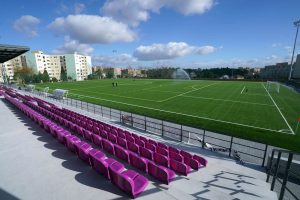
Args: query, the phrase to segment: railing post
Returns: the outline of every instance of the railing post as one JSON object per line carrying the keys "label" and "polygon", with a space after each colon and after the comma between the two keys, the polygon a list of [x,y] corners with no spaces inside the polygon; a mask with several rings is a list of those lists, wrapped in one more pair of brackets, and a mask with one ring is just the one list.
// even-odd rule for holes
{"label": "railing post", "polygon": [[80,101],[81,103],[81,110],[82,108],[82,101]]}
{"label": "railing post", "polygon": [[181,124],[181,143],[183,140],[183,129]]}
{"label": "railing post", "polygon": [[203,130],[203,134],[202,143],[202,148],[204,148],[205,142],[205,134],[206,132],[207,131]]}
{"label": "railing post", "polygon": [[262,167],[264,167],[264,165],[265,161],[268,148],[268,144],[265,144],[265,148],[264,155],[262,163]]}
{"label": "railing post", "polygon": [[101,114],[103,118],[103,109],[101,105],[100,109],[101,107]]}
{"label": "railing post", "polygon": [[164,122],[163,124],[164,121],[162,119],[162,135],[163,137],[164,129]]}
{"label": "railing post", "polygon": [[274,156],[274,152],[276,151],[272,150],[271,158],[268,164],[267,169],[267,178],[266,182],[269,182],[269,180],[271,172],[272,167],[272,163]]}
{"label": "railing post", "polygon": [[88,110],[88,105],[89,103],[87,101],[87,112]]}
{"label": "railing post", "polygon": [[133,121],[132,112],[131,115],[131,125],[133,128]]}
{"label": "railing post", "polygon": [[144,122],[145,126],[144,128],[146,132],[147,130],[147,125],[146,116],[144,116],[144,120],[145,124]]}
{"label": "railing post", "polygon": [[290,167],[293,159],[293,153],[289,153],[289,155],[285,171],[283,180],[281,189],[280,193],[279,200],[282,200],[283,199],[286,186],[289,174]]}
{"label": "railing post", "polygon": [[120,123],[122,123],[122,114],[120,110],[119,113],[120,111],[119,116]]}
{"label": "railing post", "polygon": [[110,109],[110,120],[111,118],[111,107]]}
{"label": "railing post", "polygon": [[229,151],[229,157],[231,157],[232,145],[233,140],[233,136],[231,136],[230,146]]}
{"label": "railing post", "polygon": [[277,156],[278,156],[276,163],[275,173],[274,173],[271,186],[271,191],[275,190],[274,189],[275,183],[277,177],[280,161],[282,152],[280,151],[279,151]]}
{"label": "railing post", "polygon": [[95,104],[93,104],[94,112],[95,115]]}

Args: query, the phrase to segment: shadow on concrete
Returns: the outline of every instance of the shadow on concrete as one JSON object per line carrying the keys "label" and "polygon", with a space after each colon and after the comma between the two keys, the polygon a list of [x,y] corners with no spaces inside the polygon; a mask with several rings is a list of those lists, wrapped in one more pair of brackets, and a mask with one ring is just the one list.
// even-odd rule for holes
{"label": "shadow on concrete", "polygon": [[8,192],[1,188],[0,189],[0,199],[3,200],[21,200]]}

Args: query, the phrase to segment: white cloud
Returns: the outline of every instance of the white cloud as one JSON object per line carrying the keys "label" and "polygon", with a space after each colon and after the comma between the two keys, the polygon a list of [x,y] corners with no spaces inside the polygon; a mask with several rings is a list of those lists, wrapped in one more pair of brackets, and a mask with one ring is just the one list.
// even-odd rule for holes
{"label": "white cloud", "polygon": [[267,65],[273,65],[277,63],[284,62],[288,62],[290,58],[291,57],[285,57],[274,55],[270,55],[272,56],[268,56],[259,58],[245,59],[235,58],[227,60],[218,60],[210,61],[196,62],[188,65],[196,68],[204,68],[223,67],[235,67],[233,68],[242,67],[263,67]]}
{"label": "white cloud", "polygon": [[81,13],[86,9],[85,4],[81,3],[76,3],[74,6],[74,13],[76,14],[80,14]]}
{"label": "white cloud", "polygon": [[201,55],[203,54],[207,54],[215,52],[218,49],[212,46],[207,46],[199,47],[188,45],[187,43],[183,42],[170,42],[166,44],[153,44],[149,46],[140,46],[135,50],[133,55],[140,60],[149,61],[153,60],[157,60],[172,59],[184,56],[192,53]]}
{"label": "white cloud", "polygon": [[129,42],[133,41],[136,37],[136,35],[133,31],[128,28],[128,26],[120,22],[118,22],[108,17],[104,17],[93,15],[69,15],[66,17],[60,17],[55,19],[48,27],[52,30],[59,35],[68,35],[71,39],[76,40],[81,43],[85,43],[89,44],[93,43],[104,44],[116,42]]}
{"label": "white cloud", "polygon": [[138,26],[140,22],[144,22],[148,20],[151,12],[159,12],[160,9],[164,7],[171,9],[186,15],[201,14],[211,9],[214,4],[214,0],[108,0],[101,9],[101,12],[105,15],[113,18],[119,21],[121,21],[132,26]]}
{"label": "white cloud", "polygon": [[56,10],[56,13],[60,15],[65,14],[79,14],[84,12],[86,8],[85,4],[81,3],[76,3],[73,5],[67,5],[63,3],[62,2]]}
{"label": "white cloud", "polygon": [[125,53],[121,54],[111,55],[102,55],[94,56],[93,59],[93,65],[104,66],[108,66],[115,67],[113,66],[122,67],[127,67],[127,66],[135,64],[138,61],[130,55]]}
{"label": "white cloud", "polygon": [[64,44],[53,51],[54,54],[59,54],[72,53],[77,52],[84,55],[90,55],[92,54],[94,50],[90,45],[86,44],[79,43],[78,41],[70,39],[67,35],[65,38]]}
{"label": "white cloud", "polygon": [[33,16],[29,15],[25,15],[23,16],[22,16],[14,22],[13,27],[16,31],[24,33],[27,37],[32,38],[37,36],[38,35],[37,30],[37,26],[40,22],[41,21],[37,18]]}

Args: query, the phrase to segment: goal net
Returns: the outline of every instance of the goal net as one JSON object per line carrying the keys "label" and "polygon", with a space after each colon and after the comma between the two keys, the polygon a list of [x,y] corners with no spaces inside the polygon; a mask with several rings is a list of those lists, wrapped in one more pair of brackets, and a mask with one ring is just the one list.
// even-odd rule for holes
{"label": "goal net", "polygon": [[280,91],[280,84],[278,82],[268,81],[267,80],[267,84],[266,87],[269,92],[275,92],[279,93]]}

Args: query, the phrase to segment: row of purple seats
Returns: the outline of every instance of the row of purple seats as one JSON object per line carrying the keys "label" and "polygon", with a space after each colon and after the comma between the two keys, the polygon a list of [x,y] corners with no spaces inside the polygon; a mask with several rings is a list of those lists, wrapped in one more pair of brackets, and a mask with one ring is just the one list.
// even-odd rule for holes
{"label": "row of purple seats", "polygon": [[[20,109],[27,115],[35,121],[48,132],[57,138],[59,142],[64,143],[71,152],[77,153],[78,157],[89,164],[95,169],[109,179],[118,187],[129,194],[134,198],[144,191],[144,190],[148,184],[147,178],[132,170],[126,170],[122,164],[115,160],[111,158],[107,158],[100,150],[94,149],[87,143],[82,141],[78,138],[51,121],[40,114],[34,111],[20,102],[7,96],[6,98]],[[100,162],[103,166],[98,167]]]}
{"label": "row of purple seats", "polygon": [[[169,158],[168,146],[164,144],[151,140],[149,140],[141,136],[125,134],[119,134],[123,132],[118,132],[117,136],[118,136],[118,144],[127,149],[127,145],[125,140],[120,144],[121,138],[126,138],[128,141],[133,142],[135,141],[140,146],[144,147],[147,149],[140,148],[142,152],[140,154],[148,159],[153,160],[157,163],[164,166],[172,169],[176,171],[181,174],[186,175],[190,171],[190,167],[197,170],[200,166],[199,162],[192,158],[184,158],[185,162],[183,164],[183,156],[174,152],[178,149],[170,147],[170,151],[172,151]],[[86,131],[84,135],[88,140],[94,140],[95,143],[99,145],[100,144],[99,137],[95,135],[93,136],[92,132]],[[99,134],[106,139],[109,137],[110,142],[116,143],[117,137],[104,131]],[[157,153],[153,154],[150,150],[155,151],[157,148]],[[138,153],[139,149],[136,148],[135,152]],[[172,164],[171,166],[170,160],[172,160]],[[162,155],[159,154],[164,154]]]}
{"label": "row of purple seats", "polygon": [[[129,132],[124,132],[127,134],[124,134],[119,128],[118,131],[114,130],[110,132],[115,134],[119,137],[124,138],[128,141],[130,142],[134,142],[140,146],[144,147],[152,151],[156,151],[158,153],[168,157],[178,162],[180,166],[183,167],[188,168],[184,171],[189,171],[188,167],[183,166],[186,165],[196,170],[198,170],[201,166],[206,166],[207,162],[205,159],[199,156],[195,155],[193,156],[187,152],[181,150],[181,152],[177,149],[170,146],[169,147],[166,145],[149,139],[149,140],[141,136],[138,136],[134,134],[130,134]],[[160,162],[158,163],[163,162],[166,167],[169,167],[169,163],[166,163],[166,158],[159,155],[154,156],[156,157],[155,161]],[[84,137],[85,137],[89,140],[93,140],[93,139],[97,140],[97,137],[92,138],[93,136],[92,132],[86,131],[84,133]],[[147,153],[142,153],[148,158],[152,160],[154,157],[148,152],[144,150],[142,151]],[[105,131],[99,133],[102,137],[107,138],[108,133]],[[109,136],[111,140],[116,140],[113,136]],[[72,111],[68,111],[71,113],[75,115],[77,115]],[[170,167],[175,168],[171,166],[175,166],[173,163]],[[168,150],[171,152],[173,153],[169,153]],[[163,159],[165,161],[160,161]],[[92,127],[89,129],[92,130]]]}
{"label": "row of purple seats", "polygon": [[[120,137],[116,137],[115,135],[111,134],[106,135],[100,134],[104,137],[94,134],[92,134],[92,141],[97,145],[98,145],[109,153],[129,163],[133,166],[148,173],[157,179],[163,182],[168,184],[170,181],[174,179],[175,175],[175,173],[171,170],[165,167],[156,164],[146,159],[141,157],[137,154],[134,153],[127,150],[127,141]],[[85,132],[86,130],[80,127],[81,131]],[[87,139],[85,134],[80,134],[82,135]],[[148,168],[150,169],[148,172]]]}

